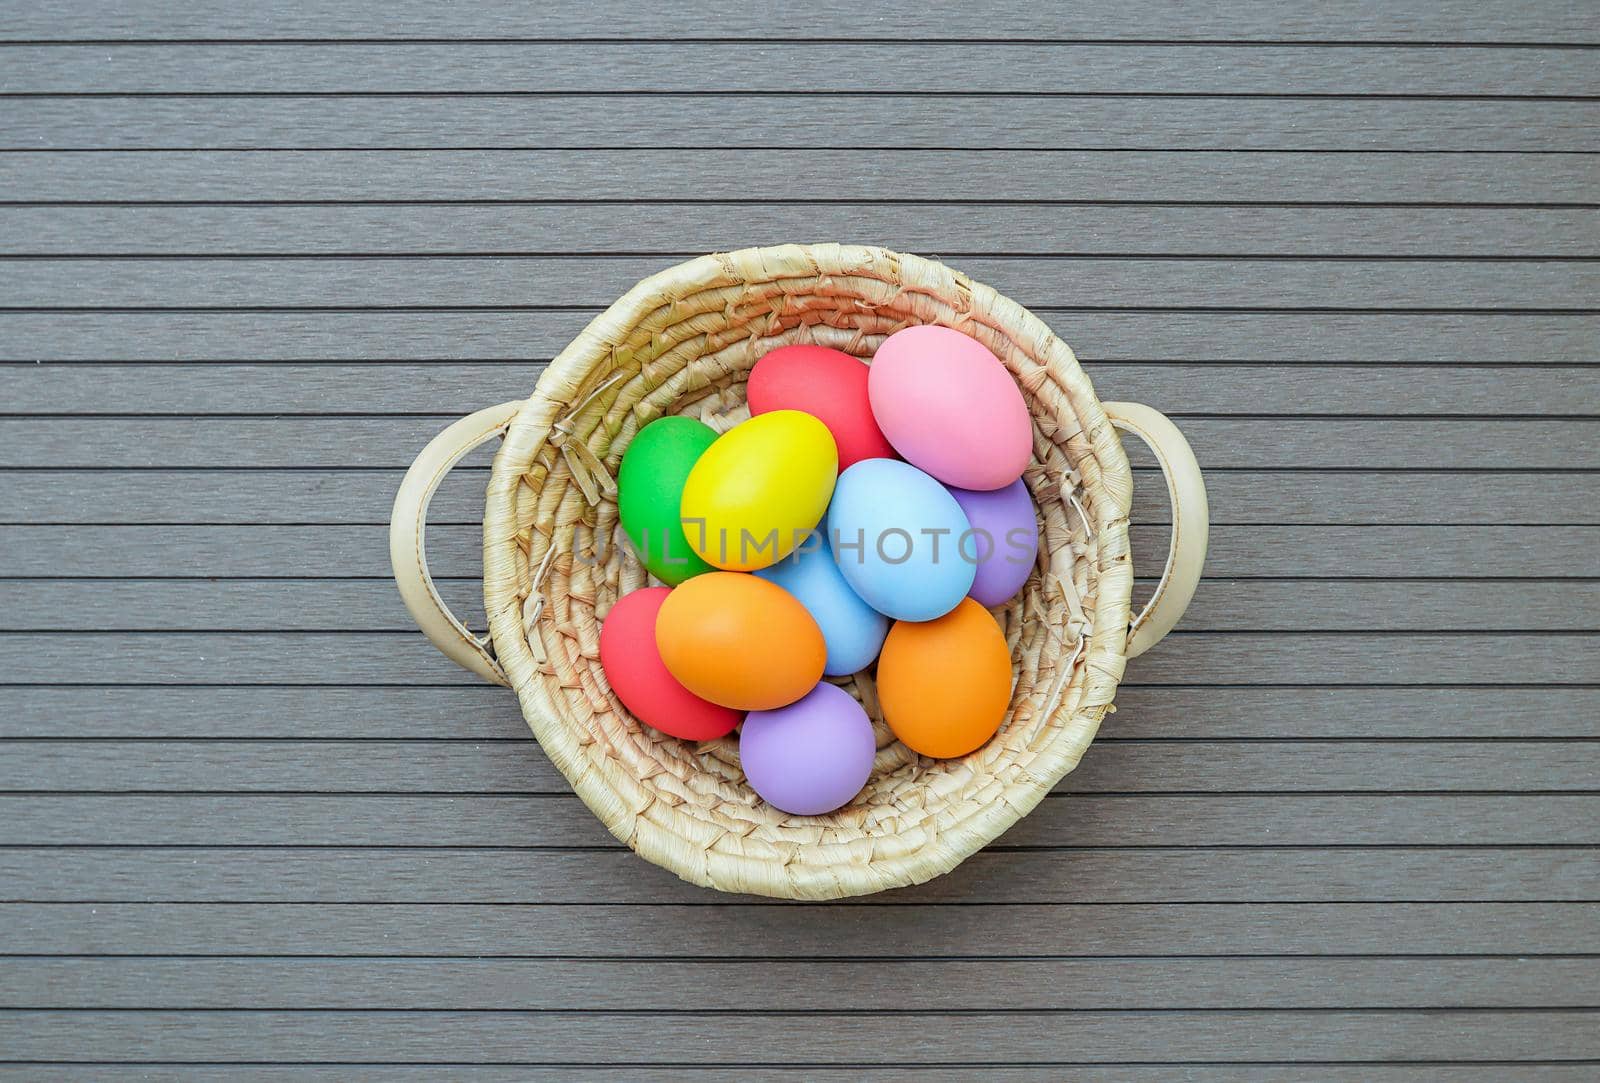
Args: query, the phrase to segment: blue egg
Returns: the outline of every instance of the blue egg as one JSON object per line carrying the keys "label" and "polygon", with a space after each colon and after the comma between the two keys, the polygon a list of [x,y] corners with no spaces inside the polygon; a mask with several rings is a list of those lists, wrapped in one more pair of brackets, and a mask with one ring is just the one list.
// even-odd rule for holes
{"label": "blue egg", "polygon": [[822,531],[816,531],[789,556],[753,574],[778,585],[795,597],[812,616],[822,631],[826,647],[825,675],[842,676],[855,673],[871,664],[877,657],[888,631],[888,619],[861,599],[847,583],[835,561]]}
{"label": "blue egg", "polygon": [[973,586],[976,564],[961,553],[960,544],[970,527],[964,511],[948,490],[931,476],[903,461],[871,458],[854,464],[839,477],[827,517],[830,541],[836,563],[849,586],[874,609],[896,620],[925,621],[941,617],[955,607]]}

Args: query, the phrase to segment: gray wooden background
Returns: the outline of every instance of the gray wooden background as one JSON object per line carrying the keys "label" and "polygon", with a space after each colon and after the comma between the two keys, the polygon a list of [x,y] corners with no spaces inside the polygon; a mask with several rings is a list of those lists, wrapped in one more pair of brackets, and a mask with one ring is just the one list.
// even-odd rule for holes
{"label": "gray wooden background", "polygon": [[[1600,1062],[1600,318],[1600,18],[1588,0],[1088,3],[512,4],[0,0],[0,1040],[0,1073],[30,1078],[566,1079],[619,1065],[629,1078],[915,1079],[1591,1080]],[[1077,348],[1103,397],[1147,401],[1177,417],[1209,471],[1215,525],[1209,575],[1182,630],[1131,668],[1118,707],[1078,772],[998,845],[926,887],[834,906],[777,905],[692,889],[618,848],[549,768],[508,695],[449,666],[414,633],[388,579],[384,521],[401,471],[430,435],[461,412],[528,393],[544,360],[637,277],[707,249],[823,239],[873,242],[942,257],[1033,307]],[[435,501],[434,560],[456,605],[474,607],[483,456]],[[1158,477],[1140,456],[1136,555],[1158,568],[1169,514]]]}

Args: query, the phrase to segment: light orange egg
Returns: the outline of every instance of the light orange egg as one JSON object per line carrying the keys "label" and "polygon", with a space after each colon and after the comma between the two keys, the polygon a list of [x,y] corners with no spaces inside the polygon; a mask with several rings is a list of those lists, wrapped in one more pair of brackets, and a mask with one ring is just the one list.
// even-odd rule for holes
{"label": "light orange egg", "polygon": [[712,572],[697,576],[675,587],[660,608],[655,627],[656,642],[662,661],[679,683],[701,698],[738,710],[770,710],[793,703],[808,694],[823,675],[826,658],[825,640],[817,624],[802,604],[780,586],[746,573]]}
{"label": "light orange egg", "polygon": [[1009,705],[1012,673],[1010,654],[1003,633],[990,613],[969,597],[948,614],[927,622],[896,622],[887,636],[877,667],[877,692],[885,721],[901,741],[919,754],[937,758],[962,757],[986,743],[1000,727]]}

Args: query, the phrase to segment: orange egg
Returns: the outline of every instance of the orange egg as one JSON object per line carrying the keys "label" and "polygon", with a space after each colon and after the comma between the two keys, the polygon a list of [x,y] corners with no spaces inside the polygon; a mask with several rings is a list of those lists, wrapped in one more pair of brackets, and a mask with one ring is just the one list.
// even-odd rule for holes
{"label": "orange egg", "polygon": [[793,703],[808,694],[822,677],[827,649],[818,625],[801,603],[781,587],[749,574],[718,571],[696,576],[675,587],[660,608],[655,627],[656,643],[663,662],[679,683],[703,699],[738,710],[770,710]]}
{"label": "orange egg", "polygon": [[938,758],[960,757],[982,746],[996,733],[1008,709],[1011,691],[1012,666],[1008,647],[998,623],[980,604],[968,597],[948,614],[927,622],[898,622],[890,629],[877,665],[877,692],[885,721],[904,744],[922,755]]}

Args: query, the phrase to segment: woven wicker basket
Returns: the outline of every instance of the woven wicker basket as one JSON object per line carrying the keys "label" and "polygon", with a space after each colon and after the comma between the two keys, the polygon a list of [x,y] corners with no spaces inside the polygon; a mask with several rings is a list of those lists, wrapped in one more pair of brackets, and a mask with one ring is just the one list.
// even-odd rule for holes
{"label": "woven wicker basket", "polygon": [[[542,748],[611,833],[645,857],[692,882],[727,891],[800,899],[833,899],[922,882],[948,871],[1028,812],[1079,761],[1111,704],[1127,660],[1167,633],[1187,605],[1199,577],[1208,528],[1205,493],[1192,453],[1170,422],[1145,406],[1100,403],[1070,349],[1023,307],[938,262],[872,247],[822,244],[745,250],[697,258],[643,280],[585,328],[545,371],[530,399],[481,411],[441,432],[409,472],[395,503],[390,552],[403,597],[425,632],[448,656],[485,677],[512,686]],[[908,751],[881,723],[869,674],[842,683],[865,704],[880,738],[875,771],[865,791],[843,810],[821,817],[789,816],[766,805],[743,782],[734,738],[694,745],[661,735],[631,718],[611,692],[597,660],[600,623],[618,596],[646,584],[645,572],[620,539],[613,479],[623,450],[641,426],[666,413],[691,414],[722,430],[747,416],[743,383],[754,361],[780,344],[814,342],[868,358],[885,336],[909,324],[949,325],[980,339],[1004,361],[1024,390],[1035,424],[1035,456],[1025,476],[1041,515],[1040,563],[1021,595],[998,613],[1014,655],[1016,680],[1010,713],[995,739],[963,759],[935,762]],[[422,541],[428,501],[444,474],[471,449],[505,432],[486,490],[483,591],[493,640],[479,639],[444,608],[427,573]],[[1165,576],[1146,612],[1130,622],[1131,568],[1127,528],[1133,476],[1113,425],[1135,432],[1154,448],[1167,476],[1175,523]]]}

